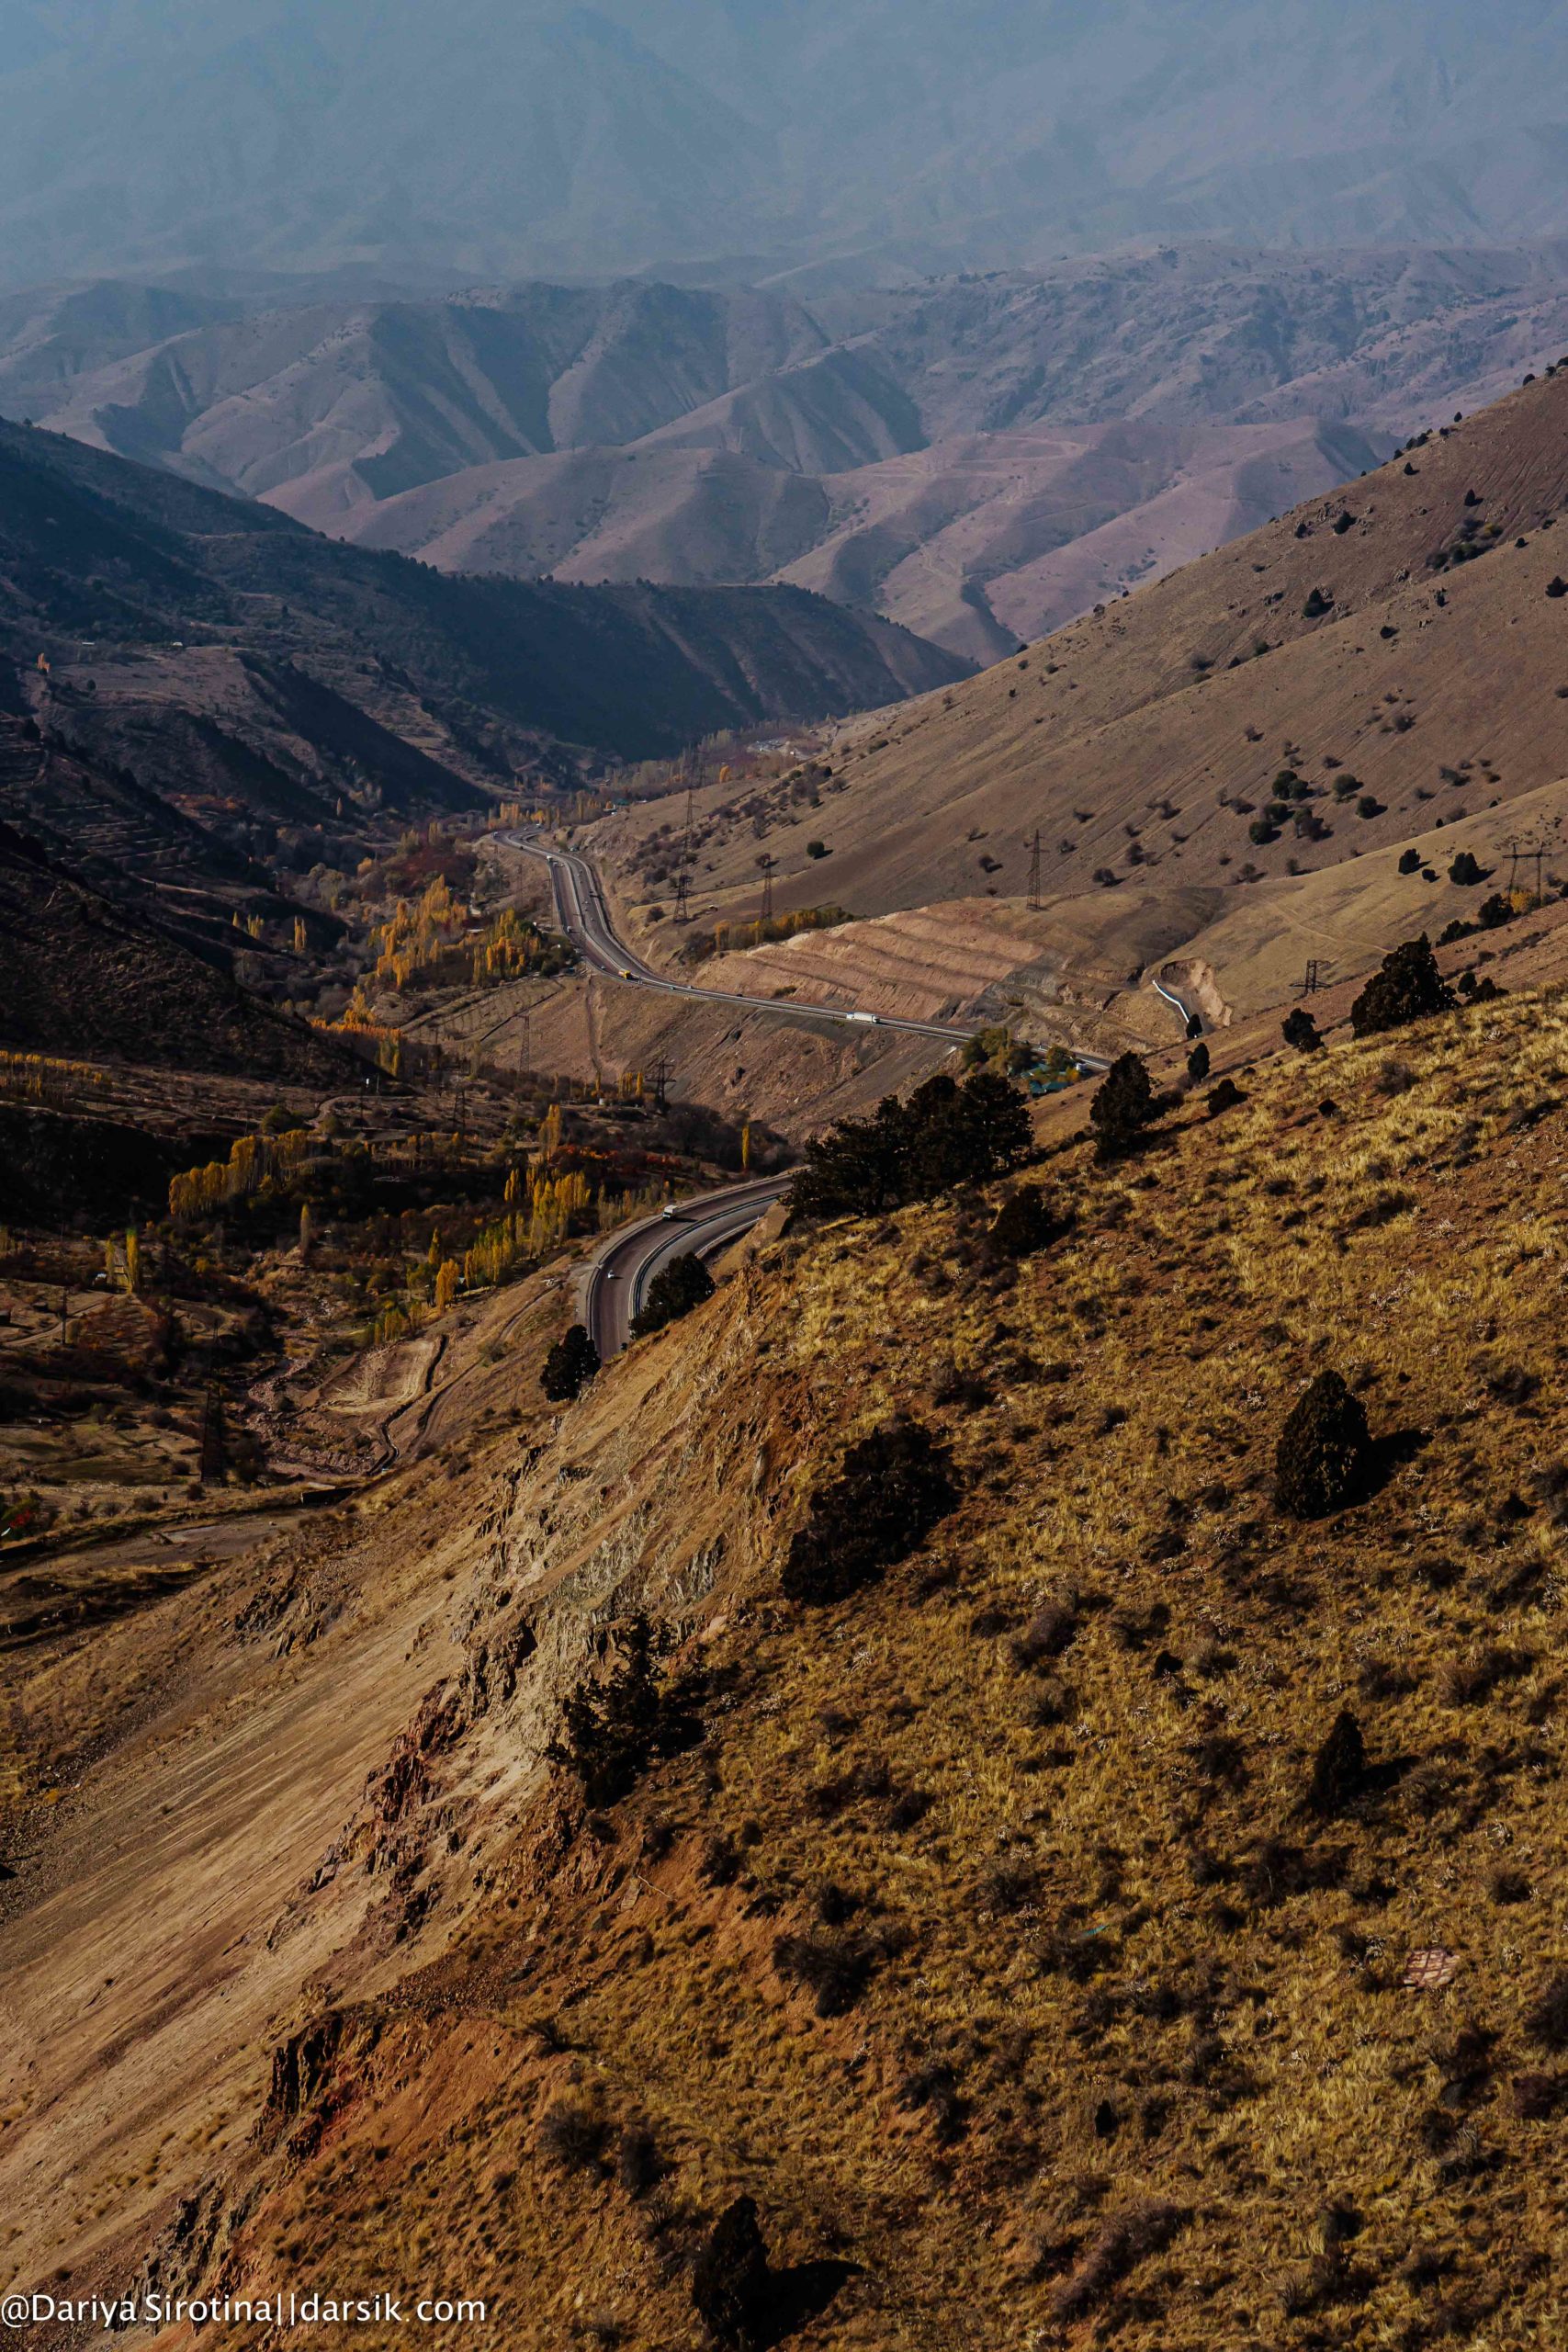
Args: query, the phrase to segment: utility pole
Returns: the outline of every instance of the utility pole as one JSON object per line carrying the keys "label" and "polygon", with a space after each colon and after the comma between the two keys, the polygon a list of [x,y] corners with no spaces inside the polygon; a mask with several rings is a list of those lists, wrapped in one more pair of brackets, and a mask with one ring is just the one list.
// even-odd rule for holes
{"label": "utility pole", "polygon": [[1041,910],[1042,842],[1038,827],[1033,835],[1032,845],[1027,903],[1031,910]]}
{"label": "utility pole", "polygon": [[1315,957],[1308,961],[1302,991],[1304,996],[1318,992],[1319,983],[1319,961]]}
{"label": "utility pole", "polygon": [[764,925],[773,920],[773,870],[775,861],[771,853],[764,853],[757,858],[756,862],[763,876],[763,887],[761,921]]}
{"label": "utility pole", "polygon": [[695,747],[689,745],[682,760],[685,788],[684,825],[679,868],[676,876],[676,899],[675,920],[679,923],[689,920],[688,902],[690,887],[694,819],[694,797],[697,776],[699,755]]}
{"label": "utility pole", "polygon": [[685,795],[684,831],[682,863],[685,867],[690,867],[694,825],[694,797],[700,755],[695,747],[689,747],[684,756]]}
{"label": "utility pole", "polygon": [[1510,870],[1507,893],[1511,896],[1515,888],[1518,854],[1518,846],[1517,841],[1511,840],[1506,845],[1510,858]]}
{"label": "utility pole", "polygon": [[199,1481],[203,1486],[221,1480],[227,1466],[223,1408],[216,1384],[209,1384],[207,1392],[201,1430],[198,1471]]}
{"label": "utility pole", "polygon": [[667,1107],[667,1089],[672,1068],[666,1057],[661,1054],[655,1063],[651,1073],[654,1084],[654,1099],[656,1111],[662,1113]]}

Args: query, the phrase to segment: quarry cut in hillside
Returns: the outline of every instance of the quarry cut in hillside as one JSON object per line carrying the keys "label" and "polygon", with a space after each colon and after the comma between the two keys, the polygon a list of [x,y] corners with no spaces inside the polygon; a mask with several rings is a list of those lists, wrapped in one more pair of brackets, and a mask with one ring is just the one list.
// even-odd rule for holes
{"label": "quarry cut in hillside", "polygon": [[1311,965],[1314,989],[1334,989],[1372,969],[1389,944],[1424,930],[1437,939],[1452,925],[1485,930],[1485,954],[1508,951],[1531,922],[1557,921],[1553,901],[1568,879],[1568,782],[1562,780],[1315,873],[1258,880],[1244,891],[1129,882],[1110,896],[1047,898],[1036,909],[1018,898],[948,901],[816,932],[710,959],[698,968],[703,984],[803,1001],[850,1002],[903,1017],[1002,1022],[1040,1046],[1056,1042],[1097,1051],[1170,1043],[1180,1018],[1152,985],[1159,980],[1211,1029],[1295,1001]]}
{"label": "quarry cut in hillside", "polygon": [[1030,909],[1025,902],[977,899],[939,903],[713,957],[697,968],[698,984],[793,1002],[855,1005],[886,1016],[981,1025],[1000,1022],[1042,1047],[1054,1043],[1113,1054],[1135,1044],[1167,1042],[1171,1033],[1170,1009],[1137,995],[1145,962],[1185,939],[1196,910],[1158,904],[1137,909],[1139,918],[1120,936],[1074,922],[1079,910],[1075,900]]}
{"label": "quarry cut in hillside", "polygon": [[[436,2264],[491,2307],[475,2344],[700,2343],[693,2267],[738,2196],[753,2199],[788,2342],[932,2352],[1115,2336],[1143,2352],[1550,2338],[1562,2317],[1551,2260],[1568,2030],[1562,1972],[1561,1294],[1568,1012],[1556,985],[1247,1069],[1230,1110],[1187,1093],[1133,1157],[1100,1167],[1060,1105],[1035,1168],[1050,1215],[1020,1257],[987,1238],[1003,1186],[784,1238],[686,1321],[639,1345],[560,1411],[538,1399],[536,1368],[566,1301],[543,1290],[471,1401],[514,1404],[518,1422],[450,1424],[437,1452],[90,1638],[7,1666],[17,1837],[4,1934],[18,2023],[1,2143],[9,2279],[68,2268],[76,2291],[147,2270],[169,2290],[354,2276],[419,2292]],[[907,1414],[937,1467],[919,1521],[868,1566],[856,1516],[857,1589],[813,1600],[784,1571],[806,1526],[832,1530],[846,1450]],[[1314,1380],[1332,1371],[1364,1420],[1352,1481],[1316,1519],[1289,1517],[1276,1494],[1276,1442]],[[633,1671],[646,1613],[658,1732],[592,1782],[545,1757],[567,1692]]]}

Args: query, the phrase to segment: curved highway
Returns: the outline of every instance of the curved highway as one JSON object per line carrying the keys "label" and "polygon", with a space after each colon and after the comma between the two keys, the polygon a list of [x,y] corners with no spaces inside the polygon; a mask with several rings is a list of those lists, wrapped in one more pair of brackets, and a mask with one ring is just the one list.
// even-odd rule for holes
{"label": "curved highway", "polygon": [[1190,1023],[1195,1016],[1199,1021],[1201,1031],[1204,1024],[1201,1012],[1195,1015],[1178,994],[1163,984],[1157,977],[1150,975],[1151,984],[1155,992],[1179,1013],[1185,1027],[1190,1031]]}
{"label": "curved highway", "polygon": [[581,1319],[603,1362],[608,1362],[629,1343],[631,1320],[643,1305],[650,1280],[677,1256],[692,1252],[705,1258],[738,1239],[790,1188],[792,1170],[690,1198],[612,1237],[587,1263],[581,1283]]}
{"label": "curved highway", "polygon": [[522,831],[500,836],[514,847],[544,859],[548,866],[558,922],[585,960],[594,969],[607,977],[687,999],[767,1012],[786,1018],[855,1027],[874,1027],[961,1045],[976,1033],[968,1028],[702,988],[666,976],[645,963],[615,934],[597,873],[587,858]]}
{"label": "curved highway", "polygon": [[[689,1252],[707,1257],[740,1237],[790,1188],[787,1173],[689,1198],[610,1238],[588,1261],[581,1285],[581,1318],[604,1363],[630,1344],[630,1326],[654,1274],[677,1256]],[[587,857],[546,842],[528,830],[498,836],[509,844],[544,860],[549,871],[558,921],[590,967],[607,977],[682,998],[764,1012],[785,1018],[886,1030],[959,1045],[976,1033],[974,1029],[700,988],[665,976],[644,963],[615,933],[599,877]],[[1104,1057],[1079,1054],[1080,1068],[1108,1068]]]}

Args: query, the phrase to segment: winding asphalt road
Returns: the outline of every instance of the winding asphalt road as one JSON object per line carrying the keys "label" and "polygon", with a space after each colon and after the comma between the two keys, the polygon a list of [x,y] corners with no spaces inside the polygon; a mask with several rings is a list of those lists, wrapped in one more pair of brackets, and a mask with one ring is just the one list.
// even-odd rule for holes
{"label": "winding asphalt road", "polygon": [[796,1003],[789,1000],[705,989],[675,979],[650,967],[615,936],[599,878],[592,864],[578,853],[562,849],[525,831],[500,836],[514,847],[544,859],[549,869],[558,922],[587,964],[606,977],[683,998],[767,1012],[785,1018],[854,1027],[875,1027],[962,1045],[975,1033],[972,1028],[866,1013],[835,1007]]}
{"label": "winding asphalt road", "polygon": [[793,1170],[692,1197],[614,1236],[587,1263],[581,1281],[581,1318],[604,1363],[629,1345],[631,1320],[644,1303],[650,1280],[677,1256],[693,1252],[704,1258],[716,1253],[746,1233],[790,1187]]}
{"label": "winding asphalt road", "polygon": [[[741,1236],[789,1189],[790,1175],[778,1175],[694,1196],[609,1238],[589,1260],[581,1280],[581,1318],[604,1363],[629,1345],[631,1325],[654,1275],[673,1259],[688,1252],[708,1257]],[[524,829],[498,838],[547,864],[558,919],[587,965],[605,977],[685,999],[761,1011],[788,1019],[892,1031],[956,1045],[967,1042],[974,1029],[700,988],[660,974],[642,961],[615,933],[598,875],[590,860]],[[1104,1057],[1078,1055],[1080,1067],[1105,1069]]]}

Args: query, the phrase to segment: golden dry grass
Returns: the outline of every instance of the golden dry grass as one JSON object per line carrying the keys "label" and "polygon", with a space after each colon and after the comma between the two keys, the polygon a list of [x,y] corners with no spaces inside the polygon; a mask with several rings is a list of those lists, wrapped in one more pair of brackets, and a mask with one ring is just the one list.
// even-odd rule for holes
{"label": "golden dry grass", "polygon": [[[1096,1170],[1078,1144],[1052,1152],[1042,1180],[1077,1212],[1073,1233],[1008,1278],[980,1247],[988,1206],[964,1199],[782,1245],[729,1291],[595,1386],[516,1490],[507,1530],[514,1568],[598,1590],[600,1620],[650,1592],[712,1674],[707,1738],[596,1825],[526,1788],[474,1847],[471,1921],[446,1956],[349,2015],[344,2053],[308,2112],[236,2173],[235,2274],[464,2279],[502,2309],[491,2342],[695,2346],[683,2260],[728,2196],[753,2193],[779,2259],[845,2256],[860,2268],[796,2341],[935,2351],[1112,2340],[1148,2352],[1468,2342],[1498,2352],[1562,2340],[1557,2178],[1565,2060],[1529,2018],[1562,1961],[1563,1825],[1559,1777],[1562,1542],[1548,1473],[1562,1442],[1562,1193],[1568,1002],[1524,997],[1268,1070],[1240,1110],[1213,1122],[1190,1103],[1136,1161]],[[803,1612],[776,1594],[783,1546],[843,1442],[903,1404],[949,1439],[965,1498],[915,1558],[837,1608]],[[1269,1499],[1274,1437],[1303,1383],[1326,1363],[1351,1377],[1390,1453],[1378,1492],[1336,1520],[1302,1526]],[[1386,1782],[1326,1822],[1303,1810],[1316,1747],[1348,1706]],[[861,1995],[826,2018],[773,1951],[781,1932],[863,1944]],[[564,2102],[604,2122],[604,2165],[563,2164],[545,2119]],[[640,2197],[615,2177],[620,2135],[646,2122],[669,2171]],[[1408,1954],[1438,1945],[1459,1963],[1446,1991],[1404,1988]]]}

